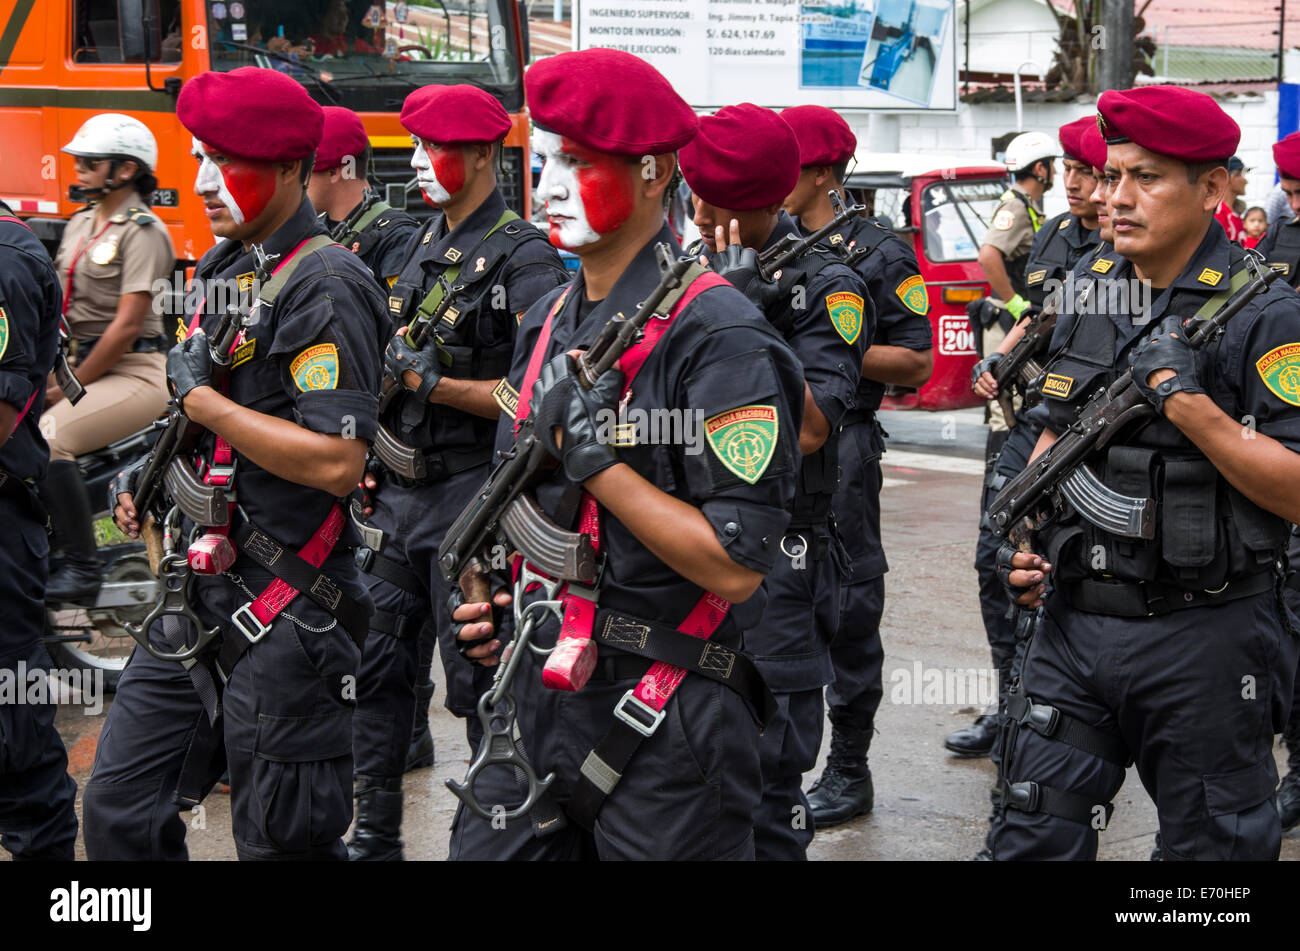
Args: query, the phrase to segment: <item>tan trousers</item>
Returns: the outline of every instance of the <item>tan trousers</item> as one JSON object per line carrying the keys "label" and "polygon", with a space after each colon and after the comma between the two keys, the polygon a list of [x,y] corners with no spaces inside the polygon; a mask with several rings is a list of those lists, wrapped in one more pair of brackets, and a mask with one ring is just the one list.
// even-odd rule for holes
{"label": "tan trousers", "polygon": [[169,395],[165,373],[166,354],[155,352],[125,353],[110,372],[87,386],[85,395],[74,408],[65,398],[43,414],[40,425],[50,445],[52,460],[74,460],[77,456],[102,448],[143,428],[165,412]]}

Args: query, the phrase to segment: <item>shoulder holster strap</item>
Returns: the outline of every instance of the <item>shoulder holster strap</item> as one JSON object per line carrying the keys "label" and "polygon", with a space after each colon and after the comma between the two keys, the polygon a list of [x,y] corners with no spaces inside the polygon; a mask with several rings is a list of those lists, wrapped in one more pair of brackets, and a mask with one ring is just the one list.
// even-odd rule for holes
{"label": "shoulder holster strap", "polygon": [[278,266],[270,278],[261,288],[258,299],[269,308],[273,306],[280,293],[303,260],[312,253],[337,243],[327,235],[318,235],[303,242],[291,252],[289,257]]}
{"label": "shoulder holster strap", "polygon": [[385,212],[392,210],[392,206],[382,200],[378,200],[362,213],[347,229],[339,240],[339,243],[346,245],[357,240],[376,219]]}
{"label": "shoulder holster strap", "polygon": [[[444,289],[454,286],[462,267],[462,263],[472,255],[472,250],[462,256],[460,260],[441,273],[444,280],[436,281],[433,287],[421,302],[417,310],[417,316],[412,318],[412,323],[418,319],[428,320],[441,303],[445,293]],[[488,231],[484,234],[475,247],[481,246],[495,232],[520,216],[507,208]]]}

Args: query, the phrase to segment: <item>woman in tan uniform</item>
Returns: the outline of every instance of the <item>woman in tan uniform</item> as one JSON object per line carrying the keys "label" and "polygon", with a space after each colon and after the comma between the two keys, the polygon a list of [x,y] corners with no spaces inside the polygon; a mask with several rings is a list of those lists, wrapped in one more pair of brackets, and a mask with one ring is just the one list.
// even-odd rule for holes
{"label": "woman in tan uniform", "polygon": [[149,213],[147,199],[158,185],[152,171],[158,158],[155,138],[141,122],[125,115],[103,114],[87,121],[63,150],[76,157],[78,187],[73,200],[88,200],[90,205],[69,219],[55,261],[64,289],[64,312],[69,324],[76,371],[87,392],[74,408],[51,378],[41,427],[50,444],[51,464],[41,495],[51,513],[56,543],[65,557],[50,577],[46,593],[50,601],[84,601],[94,598],[101,582],[88,495],[75,461],[77,456],[105,446],[144,427],[165,411],[168,398],[165,369],[168,340],[154,304],[154,282],[170,277],[175,254],[165,226]]}

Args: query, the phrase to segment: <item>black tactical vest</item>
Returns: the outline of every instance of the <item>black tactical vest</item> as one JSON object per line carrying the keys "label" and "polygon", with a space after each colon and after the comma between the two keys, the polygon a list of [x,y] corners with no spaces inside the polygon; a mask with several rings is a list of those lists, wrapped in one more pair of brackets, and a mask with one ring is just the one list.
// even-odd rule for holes
{"label": "black tactical vest", "polygon": [[1300,288],[1300,221],[1282,223],[1277,229],[1274,245],[1267,256],[1267,262],[1270,266],[1282,271],[1283,279],[1293,287]]}

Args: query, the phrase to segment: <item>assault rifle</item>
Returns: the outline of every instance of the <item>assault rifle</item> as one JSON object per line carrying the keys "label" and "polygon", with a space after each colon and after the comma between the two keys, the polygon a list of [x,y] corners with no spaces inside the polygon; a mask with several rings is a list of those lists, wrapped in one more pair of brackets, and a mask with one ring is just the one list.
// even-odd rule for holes
{"label": "assault rifle", "polygon": [[1008,420],[1014,418],[1013,387],[1019,387],[1027,400],[1037,381],[1044,373],[1043,367],[1034,356],[1049,343],[1058,320],[1060,297],[1055,297],[1038,313],[1030,317],[1023,336],[1003,357],[995,366],[992,372],[997,386],[997,398]]}
{"label": "assault rifle", "polygon": [[825,237],[865,211],[867,207],[862,204],[844,205],[837,191],[830,191],[829,197],[834,217],[829,223],[811,234],[801,237],[795,234],[788,234],[775,244],[758,255],[760,275],[764,281],[771,282],[779,271]]}
{"label": "assault rifle", "polygon": [[[1107,488],[1084,462],[1092,453],[1102,448],[1130,422],[1154,415],[1154,411],[1138,387],[1131,368],[1108,387],[1094,395],[1066,431],[999,492],[987,511],[988,528],[1000,537],[1010,537],[1019,545],[1054,517],[1066,504],[1095,526],[1123,538],[1149,540],[1155,536],[1155,500],[1126,496]],[[1261,266],[1249,255],[1244,261],[1252,277],[1214,313],[1185,327],[1188,345],[1197,350],[1219,334],[1226,324],[1281,273]]]}

